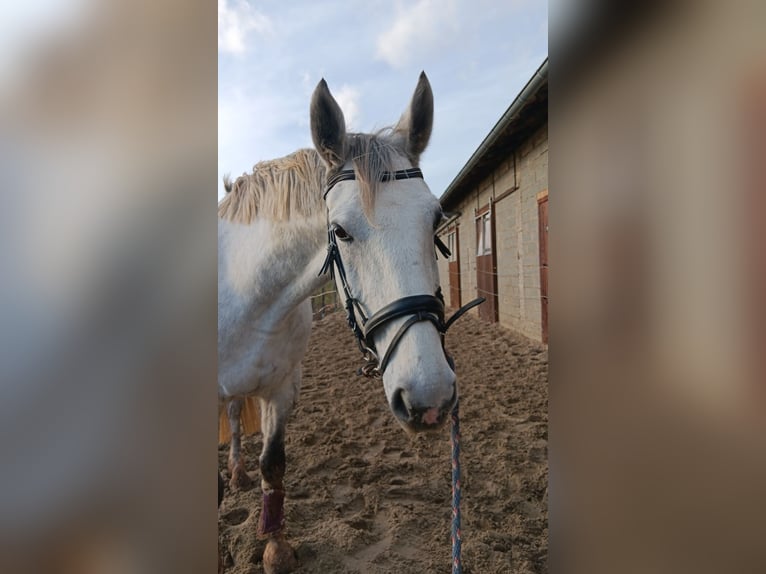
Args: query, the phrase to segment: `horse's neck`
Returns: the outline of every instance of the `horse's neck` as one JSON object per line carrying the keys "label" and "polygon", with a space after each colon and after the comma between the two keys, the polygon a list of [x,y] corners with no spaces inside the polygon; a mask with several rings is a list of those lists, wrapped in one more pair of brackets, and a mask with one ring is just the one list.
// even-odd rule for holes
{"label": "horse's neck", "polygon": [[309,219],[286,222],[274,222],[256,219],[251,225],[234,224],[224,220],[219,220],[219,299],[223,296],[239,302],[238,307],[259,318],[259,322],[276,322],[285,317],[327,280],[317,276],[325,255],[326,225],[323,216]]}

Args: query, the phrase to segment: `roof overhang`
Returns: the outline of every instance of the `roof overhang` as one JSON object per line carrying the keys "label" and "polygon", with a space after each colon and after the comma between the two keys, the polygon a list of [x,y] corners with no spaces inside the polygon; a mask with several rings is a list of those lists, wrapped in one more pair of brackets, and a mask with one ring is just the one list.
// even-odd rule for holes
{"label": "roof overhang", "polygon": [[537,70],[447,188],[440,198],[441,206],[446,209],[456,204],[490,174],[503,161],[507,160],[511,151],[517,147],[536,130],[547,121],[548,109],[548,61],[547,57]]}

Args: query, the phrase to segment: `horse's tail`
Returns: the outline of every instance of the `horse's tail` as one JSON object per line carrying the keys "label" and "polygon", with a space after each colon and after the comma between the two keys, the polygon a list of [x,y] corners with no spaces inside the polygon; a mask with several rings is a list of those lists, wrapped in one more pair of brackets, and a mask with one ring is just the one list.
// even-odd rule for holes
{"label": "horse's tail", "polygon": [[225,174],[223,178],[223,182],[225,190],[227,194],[231,192],[232,188],[232,182],[230,176],[230,174]]}
{"label": "horse's tail", "polygon": [[[241,433],[243,436],[260,432],[260,408],[257,398],[248,396],[241,399],[243,403],[241,414]],[[227,408],[219,408],[219,435],[218,439],[219,445],[227,443],[231,440],[231,432],[228,419]]]}

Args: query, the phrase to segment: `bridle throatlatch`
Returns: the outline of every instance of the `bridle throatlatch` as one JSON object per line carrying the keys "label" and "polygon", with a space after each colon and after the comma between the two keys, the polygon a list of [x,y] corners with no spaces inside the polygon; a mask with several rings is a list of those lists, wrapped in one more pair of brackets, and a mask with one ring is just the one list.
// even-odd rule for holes
{"label": "bridle throatlatch", "polygon": [[[440,334],[442,347],[450,367],[454,370],[454,362],[445,347],[445,334],[449,327],[467,311],[485,301],[483,297],[476,298],[456,311],[449,319],[445,321],[445,306],[441,287],[437,288],[435,295],[426,294],[403,297],[385,306],[369,317],[364,313],[360,301],[354,297],[348,284],[345,271],[338,247],[335,231],[328,223],[328,239],[327,256],[318,275],[329,272],[332,279],[337,274],[344,292],[347,321],[355,336],[366,364],[358,370],[358,374],[370,377],[382,377],[393,352],[409,328],[416,323],[423,321],[430,321]],[[398,330],[381,359],[374,343],[374,333],[390,321],[404,316],[409,316]],[[424,178],[419,167],[391,172],[384,172],[380,180],[384,182],[412,178]],[[342,170],[328,180],[324,194],[325,199],[330,190],[339,182],[356,179],[355,170]],[[451,254],[446,245],[435,234],[434,238],[436,249],[447,259]]]}

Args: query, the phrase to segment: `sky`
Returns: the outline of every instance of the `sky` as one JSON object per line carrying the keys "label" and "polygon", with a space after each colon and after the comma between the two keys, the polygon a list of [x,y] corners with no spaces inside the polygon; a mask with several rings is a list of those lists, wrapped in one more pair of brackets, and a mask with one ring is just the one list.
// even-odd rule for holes
{"label": "sky", "polygon": [[370,132],[396,123],[408,105],[421,70],[427,73],[435,99],[434,127],[429,146],[421,158],[421,166],[430,189],[437,197],[442,194],[548,54],[548,4],[539,0],[321,0],[218,0],[218,198],[224,194],[221,179],[227,173],[235,177],[249,171],[257,161],[279,157],[311,144],[308,103],[317,84],[323,77],[344,112],[348,131]]}

